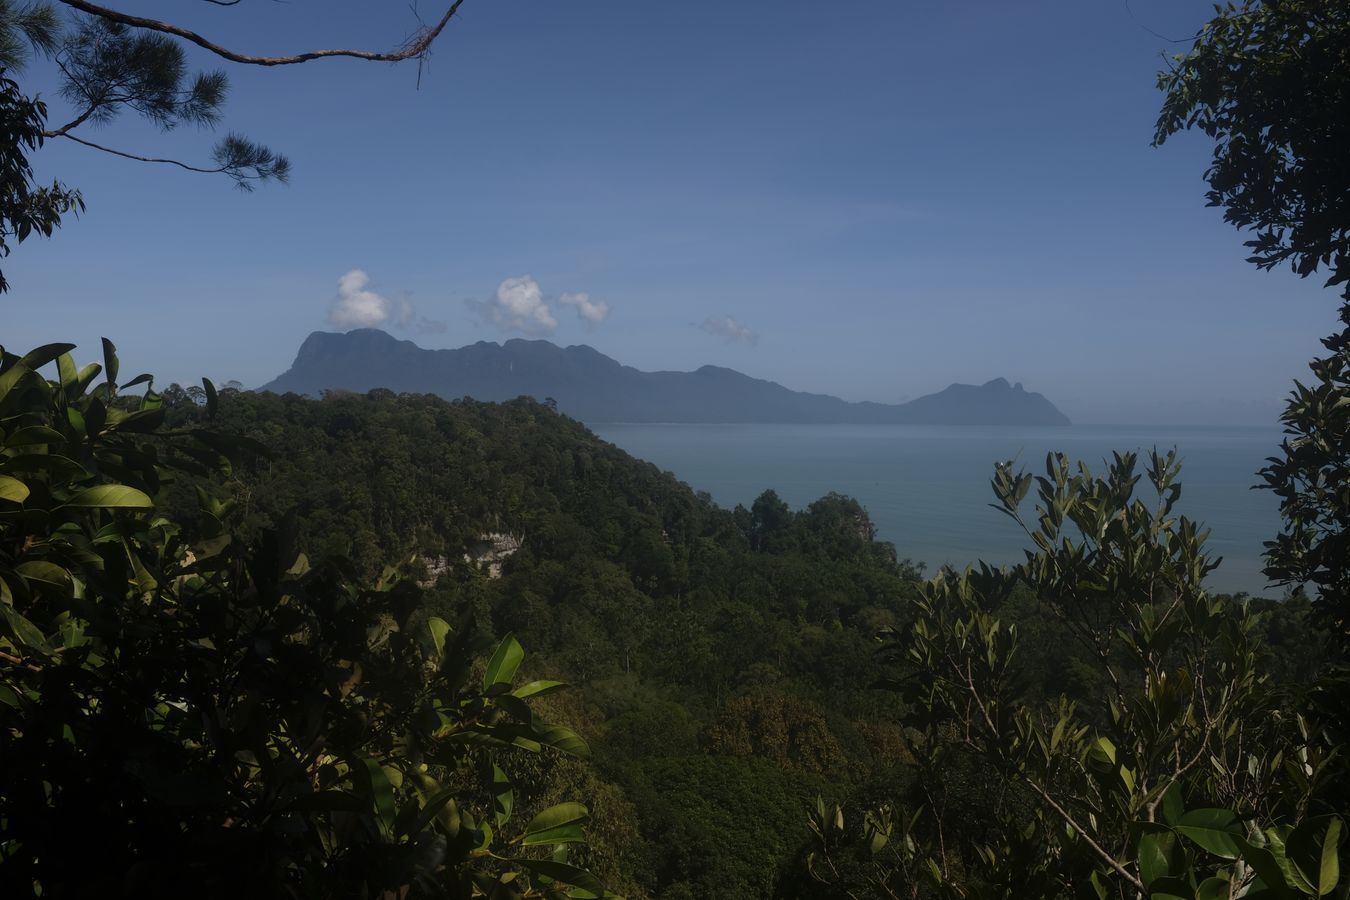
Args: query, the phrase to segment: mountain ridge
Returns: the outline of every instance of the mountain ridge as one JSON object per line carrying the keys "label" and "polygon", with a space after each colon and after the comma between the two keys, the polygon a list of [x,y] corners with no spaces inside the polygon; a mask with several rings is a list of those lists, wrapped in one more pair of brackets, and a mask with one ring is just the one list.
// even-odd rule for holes
{"label": "mountain ridge", "polygon": [[481,341],[455,349],[430,350],[375,329],[359,329],[343,333],[315,331],[303,342],[290,369],[258,390],[316,395],[328,390],[366,391],[377,388],[413,393],[433,393],[451,400],[466,396],[485,401],[504,401],[523,395],[556,400],[559,410],[586,423],[642,422],[646,423],[1024,425],[1051,426],[1071,423],[1044,395],[997,377],[981,385],[957,384],[902,404],[846,401],[830,395],[799,391],[722,366],[704,365],[691,372],[638,370],[583,344],[561,347],[549,341],[514,338],[501,343]]}

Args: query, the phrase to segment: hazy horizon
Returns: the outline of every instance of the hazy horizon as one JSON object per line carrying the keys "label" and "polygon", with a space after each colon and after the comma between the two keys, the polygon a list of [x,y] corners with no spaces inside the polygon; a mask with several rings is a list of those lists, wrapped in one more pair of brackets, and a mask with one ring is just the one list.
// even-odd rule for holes
{"label": "hazy horizon", "polygon": [[[1279,430],[1278,404],[1271,404],[1269,419],[1245,422],[1223,421],[1206,421],[1203,414],[1168,419],[1109,419],[1099,420],[1075,415],[1059,403],[1053,395],[1035,385],[1024,384],[1006,376],[994,375],[988,378],[975,381],[966,380],[951,382],[904,394],[896,398],[865,396],[839,398],[851,402],[869,402],[899,404],[938,392],[954,384],[978,385],[1001,378],[1012,384],[1020,384],[1026,391],[1043,394],[1073,421],[1074,425],[1105,425],[1140,426],[1186,424],[1205,426],[1234,426],[1267,427],[1273,430]],[[498,338],[481,338],[481,342],[499,346],[513,340],[550,342],[562,348],[585,347],[602,352],[584,340],[573,343],[537,338],[517,336]],[[657,369],[606,353],[611,358],[625,366],[647,372],[692,372],[701,366],[694,365],[681,369]],[[813,394],[829,394],[806,385],[778,382],[782,386],[794,391]],[[459,348],[426,347],[414,336],[391,335],[399,340],[410,341],[423,349],[455,349]],[[751,371],[736,369],[746,376],[772,381]],[[260,389],[264,384],[244,384],[246,389]],[[1151,408],[1141,404],[1139,408],[1143,415],[1148,415]],[[1152,407],[1153,412],[1168,408],[1164,405]],[[316,333],[345,333],[320,329]],[[374,329],[389,334],[386,329]],[[275,375],[283,374],[284,369]]]}
{"label": "hazy horizon", "polygon": [[[1213,14],[1210,3],[1155,0],[913,6],[869,0],[824,15],[807,3],[660,7],[603,0],[575,9],[504,0],[458,17],[423,70],[338,61],[275,71],[234,70],[225,124],[292,156],[294,183],[241,194],[215,178],[131,163],[54,141],[34,157],[39,179],[59,177],[84,190],[90,209],[48,242],[27,241],[5,264],[22,321],[6,321],[2,340],[11,349],[76,339],[82,359],[96,360],[101,335],[116,341],[129,368],[188,384],[203,376],[257,386],[286,370],[309,332],[373,324],[432,349],[521,336],[585,344],[638,369],[691,370],[710,363],[809,392],[891,403],[1000,376],[1043,394],[1077,423],[1270,425],[1335,322],[1333,293],[1283,270],[1261,274],[1245,261],[1244,237],[1204,206],[1202,177],[1211,147],[1201,135],[1184,135],[1159,150],[1148,146],[1161,99],[1153,80],[1163,58]],[[396,43],[413,24],[371,4],[298,2],[260,6],[275,34],[221,8],[146,0],[145,14],[166,13],[252,51],[280,50],[287,35],[322,43]],[[187,130],[156,136],[128,117],[99,131],[111,143],[201,159],[214,136]],[[34,71],[57,119],[65,110]]]}

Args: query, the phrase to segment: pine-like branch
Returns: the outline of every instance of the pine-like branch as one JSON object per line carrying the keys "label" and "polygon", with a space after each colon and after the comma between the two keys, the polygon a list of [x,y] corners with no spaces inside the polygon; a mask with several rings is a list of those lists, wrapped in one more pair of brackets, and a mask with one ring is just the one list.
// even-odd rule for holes
{"label": "pine-like branch", "polygon": [[164,21],[136,16],[83,0],[57,0],[64,5],[102,19],[135,28],[170,35],[194,44],[216,55],[235,63],[262,66],[293,65],[329,57],[350,58],[379,62],[399,62],[424,56],[457,12],[465,0],[455,0],[441,18],[433,25],[419,29],[404,46],[394,51],[382,52],[347,49],[325,49],[284,56],[258,56],[239,53],[212,41],[197,32]]}

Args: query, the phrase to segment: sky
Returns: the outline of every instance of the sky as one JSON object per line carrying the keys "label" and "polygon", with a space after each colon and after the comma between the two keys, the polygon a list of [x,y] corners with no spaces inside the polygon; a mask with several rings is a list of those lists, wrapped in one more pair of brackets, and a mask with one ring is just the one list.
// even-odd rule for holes
{"label": "sky", "polygon": [[[1283,270],[1264,274],[1245,262],[1244,237],[1205,205],[1202,175],[1212,148],[1199,133],[1150,147],[1159,104],[1155,72],[1213,12],[1208,0],[956,0],[952,2],[696,0],[675,4],[626,0],[467,0],[423,66],[328,59],[280,70],[234,66],[193,49],[193,64],[227,71],[232,87],[223,125],[289,155],[292,181],[242,194],[223,178],[121,160],[58,139],[33,157],[40,178],[58,177],[83,190],[89,209],[47,241],[32,238],[1,263],[13,289],[0,300],[0,342],[14,352],[54,340],[79,343],[81,359],[98,360],[101,335],[119,345],[123,372],[154,371],[160,383],[234,379],[255,387],[287,369],[308,333],[373,324],[430,349],[525,337],[588,345],[638,369],[690,370],[709,363],[844,399],[901,402],[958,383],[1005,377],[1045,394],[1078,423],[1275,424],[1284,396],[1336,325],[1333,293]],[[391,49],[444,6],[436,0],[394,4],[372,0],[247,0],[237,5],[119,0],[122,11],[171,19],[245,53],[282,53],[327,46]],[[128,115],[85,136],[132,152],[204,162],[218,133],[158,130]],[[64,114],[49,67],[36,62],[19,80]]]}

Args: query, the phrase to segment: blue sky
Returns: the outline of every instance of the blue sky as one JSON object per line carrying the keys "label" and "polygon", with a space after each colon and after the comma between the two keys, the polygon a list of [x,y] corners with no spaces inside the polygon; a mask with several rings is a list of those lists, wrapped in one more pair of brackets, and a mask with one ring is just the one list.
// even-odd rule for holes
{"label": "blue sky", "polygon": [[[35,158],[41,176],[58,176],[84,189],[90,210],[48,242],[28,241],[3,264],[10,282],[0,339],[11,349],[70,339],[92,360],[104,334],[121,347],[124,368],[188,383],[203,375],[258,385],[286,369],[307,333],[343,323],[385,311],[390,332],[433,348],[528,334],[589,345],[641,369],[691,369],[708,362],[845,399],[895,401],[1000,375],[1045,393],[1078,422],[1273,424],[1285,392],[1334,326],[1335,297],[1285,271],[1263,274],[1244,262],[1243,237],[1204,206],[1202,174],[1210,149],[1199,134],[1150,148],[1161,53],[1179,50],[1144,29],[1184,38],[1213,12],[1210,3],[1181,0],[908,3],[866,0],[839,3],[468,0],[419,75],[417,67],[328,60],[283,70],[234,68],[226,124],[291,156],[293,183],[242,195],[221,179],[124,161],[56,141]],[[124,0],[119,9],[173,18],[246,52],[282,52],[332,45],[396,46],[415,24],[407,5],[349,0],[247,0],[235,7]],[[89,136],[132,151],[204,160],[214,136],[190,130],[163,135],[129,117]],[[35,64],[21,83],[51,93],[50,72]],[[441,4],[418,0],[429,19]]]}

